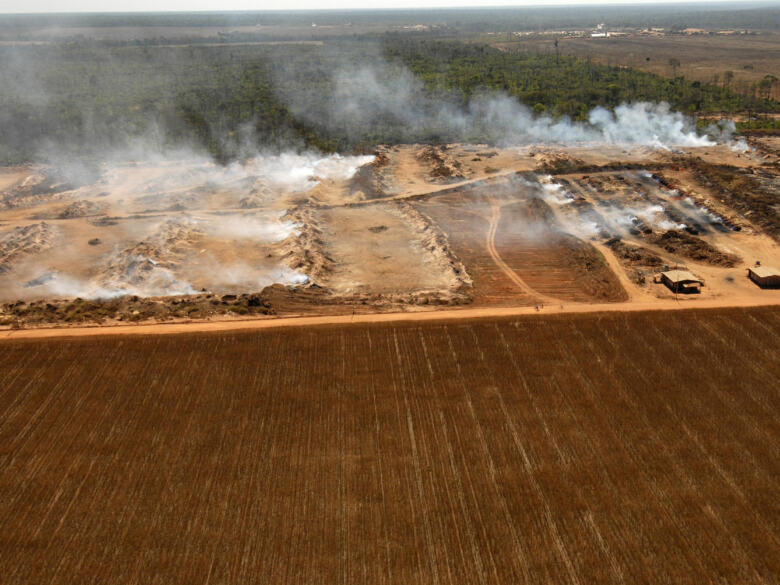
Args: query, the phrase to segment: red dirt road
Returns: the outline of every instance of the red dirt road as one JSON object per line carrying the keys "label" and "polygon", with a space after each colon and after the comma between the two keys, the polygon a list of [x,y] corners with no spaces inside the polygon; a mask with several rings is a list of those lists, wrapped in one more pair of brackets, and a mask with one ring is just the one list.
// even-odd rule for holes
{"label": "red dirt road", "polygon": [[130,325],[25,329],[0,331],[0,341],[8,339],[39,339],[43,338],[124,335],[158,335],[203,332],[220,332],[292,327],[313,327],[329,325],[372,323],[442,321],[465,319],[481,319],[539,314],[628,312],[651,311],[673,311],[683,309],[710,309],[714,308],[780,306],[780,291],[765,291],[767,296],[732,297],[725,299],[699,299],[682,297],[678,300],[662,299],[644,302],[616,303],[584,303],[544,304],[538,309],[529,306],[511,307],[448,309],[412,312],[291,317],[214,321],[207,321]]}

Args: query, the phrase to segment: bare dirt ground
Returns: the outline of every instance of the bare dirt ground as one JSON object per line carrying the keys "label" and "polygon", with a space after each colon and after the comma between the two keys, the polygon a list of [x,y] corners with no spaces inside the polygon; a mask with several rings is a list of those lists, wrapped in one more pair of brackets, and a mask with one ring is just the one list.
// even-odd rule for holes
{"label": "bare dirt ground", "polygon": [[5,190],[22,181],[25,177],[29,175],[29,170],[22,167],[6,167],[0,169],[0,189]]}
{"label": "bare dirt ground", "polygon": [[[653,278],[665,266],[686,268],[706,282],[698,301],[756,297],[755,305],[775,301],[775,291],[761,290],[746,278],[746,267],[756,262],[780,268],[780,250],[771,228],[777,220],[771,201],[777,186],[776,143],[762,138],[760,150],[740,151],[723,145],[672,151],[635,147],[558,147],[554,145],[501,149],[481,145],[401,146],[378,149],[376,158],[298,156],[283,160],[260,160],[223,168],[197,160],[116,164],[75,180],[61,178],[58,169],[30,167],[4,170],[0,217],[0,328],[97,322],[106,325],[152,319],[172,322],[276,316],[360,314],[429,310],[464,304],[476,307],[665,302],[674,295]],[[708,169],[718,169],[717,181],[703,181]],[[759,191],[745,192],[743,184],[756,185]],[[647,258],[631,258],[641,249]]]}
{"label": "bare dirt ground", "polygon": [[457,286],[454,273],[440,269],[434,256],[422,246],[419,235],[395,204],[377,204],[368,206],[339,207],[318,211],[319,220],[325,227],[325,253],[333,259],[334,266],[326,281],[326,286],[339,295],[350,295],[370,293],[386,295],[405,291],[434,293]]}

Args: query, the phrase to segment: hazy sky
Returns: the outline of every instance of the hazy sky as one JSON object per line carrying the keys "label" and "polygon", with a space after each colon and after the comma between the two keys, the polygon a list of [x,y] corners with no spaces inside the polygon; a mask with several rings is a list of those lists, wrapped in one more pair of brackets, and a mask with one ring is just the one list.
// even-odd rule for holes
{"label": "hazy sky", "polygon": [[[357,0],[212,0],[113,0],[109,2],[102,0],[0,0],[0,13],[53,12],[89,12],[106,11],[115,12],[138,11],[194,11],[207,10],[214,11],[237,10],[353,9],[380,8],[432,8],[454,6],[463,7],[551,5],[594,4],[675,4],[678,0],[550,0],[545,1],[535,0],[374,0],[369,2]],[[684,0],[704,4],[715,4],[709,0]]]}

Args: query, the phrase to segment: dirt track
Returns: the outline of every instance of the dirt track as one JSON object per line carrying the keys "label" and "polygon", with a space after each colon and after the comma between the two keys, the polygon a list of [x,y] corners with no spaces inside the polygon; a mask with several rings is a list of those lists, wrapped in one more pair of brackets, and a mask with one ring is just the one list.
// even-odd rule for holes
{"label": "dirt track", "polygon": [[218,332],[293,327],[312,327],[341,324],[440,321],[508,317],[537,314],[596,313],[658,311],[672,311],[684,309],[701,309],[774,306],[780,306],[780,291],[767,291],[766,298],[752,296],[748,297],[723,299],[689,299],[681,296],[678,300],[665,299],[628,303],[554,303],[541,305],[539,309],[527,306],[509,307],[453,309],[411,312],[295,317],[193,322],[189,323],[166,323],[135,325],[56,328],[43,328],[0,331],[0,341],[4,340],[124,335],[158,335],[203,332]]}
{"label": "dirt track", "polygon": [[491,257],[496,264],[513,283],[526,294],[532,297],[538,298],[543,301],[550,302],[555,302],[557,300],[540,294],[525,283],[510,266],[506,264],[496,249],[495,242],[495,238],[501,218],[501,206],[494,202],[491,206],[491,211],[490,222],[486,240],[486,247]]}

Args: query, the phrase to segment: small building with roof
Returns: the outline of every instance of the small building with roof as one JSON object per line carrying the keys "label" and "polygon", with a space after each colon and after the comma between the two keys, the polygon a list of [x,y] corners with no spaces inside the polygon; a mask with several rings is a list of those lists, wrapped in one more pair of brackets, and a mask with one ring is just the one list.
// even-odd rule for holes
{"label": "small building with roof", "polygon": [[748,268],[748,277],[761,288],[780,288],[780,271],[771,267],[757,265],[752,267]]}
{"label": "small building with roof", "polygon": [[671,290],[676,293],[683,293],[688,294],[701,292],[701,288],[704,284],[703,281],[687,270],[680,270],[676,269],[667,271],[661,273],[660,278],[661,282],[667,286]]}

